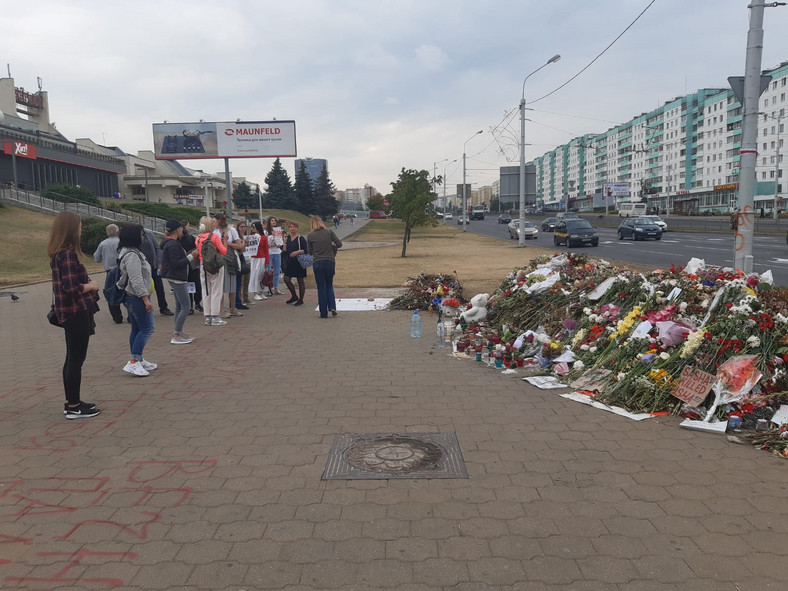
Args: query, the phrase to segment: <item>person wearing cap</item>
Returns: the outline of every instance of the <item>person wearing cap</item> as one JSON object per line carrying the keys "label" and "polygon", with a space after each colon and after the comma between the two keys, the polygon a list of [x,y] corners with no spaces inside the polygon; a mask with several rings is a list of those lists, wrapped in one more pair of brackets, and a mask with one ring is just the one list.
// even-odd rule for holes
{"label": "person wearing cap", "polygon": [[161,276],[167,280],[175,297],[176,302],[174,318],[175,326],[174,332],[170,342],[177,345],[190,343],[195,339],[182,331],[190,310],[190,300],[187,285],[192,262],[197,256],[196,248],[187,253],[179,241],[184,230],[183,226],[180,221],[172,219],[167,221],[165,227],[165,237],[161,243]]}

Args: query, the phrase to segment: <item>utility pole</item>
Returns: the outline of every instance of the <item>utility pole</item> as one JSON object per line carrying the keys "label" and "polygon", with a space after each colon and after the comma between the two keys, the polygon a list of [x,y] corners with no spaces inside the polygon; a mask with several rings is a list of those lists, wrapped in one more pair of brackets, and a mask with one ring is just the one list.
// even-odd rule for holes
{"label": "utility pole", "polygon": [[750,21],[748,33],[744,80],[739,98],[743,108],[742,135],[738,199],[738,228],[734,242],[734,269],[739,269],[745,273],[752,273],[753,269],[754,199],[756,177],[758,108],[759,98],[763,88],[761,70],[763,43],[763,19],[765,7],[785,6],[785,2],[774,2],[767,4],[762,0],[750,0]]}

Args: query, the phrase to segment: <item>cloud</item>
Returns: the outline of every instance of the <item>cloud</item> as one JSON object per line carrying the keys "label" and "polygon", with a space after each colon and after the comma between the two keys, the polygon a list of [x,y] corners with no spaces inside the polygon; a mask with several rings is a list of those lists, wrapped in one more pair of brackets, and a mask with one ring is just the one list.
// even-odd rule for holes
{"label": "cloud", "polygon": [[449,61],[447,56],[440,48],[433,45],[420,45],[415,51],[417,61],[421,68],[431,71],[436,71],[440,69]]}

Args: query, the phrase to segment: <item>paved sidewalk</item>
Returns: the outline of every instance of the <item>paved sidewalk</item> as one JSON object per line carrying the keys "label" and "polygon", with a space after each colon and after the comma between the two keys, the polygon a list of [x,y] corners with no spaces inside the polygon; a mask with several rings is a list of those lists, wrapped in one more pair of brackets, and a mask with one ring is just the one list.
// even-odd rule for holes
{"label": "paved sidewalk", "polygon": [[[249,590],[268,589],[529,590],[784,590],[788,574],[788,464],[769,454],[726,442],[723,437],[680,430],[672,417],[637,423],[577,404],[431,348],[432,338],[410,339],[407,312],[349,312],[323,321],[316,318],[314,289],[307,292],[307,305],[292,309],[281,295],[260,303],[224,327],[205,327],[199,317],[190,317],[185,330],[198,338],[190,346],[169,345],[172,318],[156,316],[157,329],[145,354],[160,367],[147,378],[132,377],[121,370],[127,359],[129,325],[115,325],[102,310],[84,370],[83,398],[101,405],[99,418],[65,421],[60,373],[65,348],[61,331],[45,323],[51,288],[47,283],[24,287],[21,301],[0,298],[2,405],[0,413],[0,587],[7,589]],[[335,433],[456,431],[470,477],[466,480],[321,481],[321,476]]]}

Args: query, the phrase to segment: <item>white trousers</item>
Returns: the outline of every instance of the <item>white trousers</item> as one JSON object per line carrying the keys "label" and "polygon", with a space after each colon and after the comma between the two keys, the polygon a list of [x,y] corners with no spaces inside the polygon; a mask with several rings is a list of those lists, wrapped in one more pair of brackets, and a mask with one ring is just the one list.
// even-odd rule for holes
{"label": "white trousers", "polygon": [[221,307],[223,291],[223,286],[225,271],[224,266],[215,274],[206,273],[202,265],[200,266],[200,275],[203,298],[202,303],[204,316],[219,316]]}

